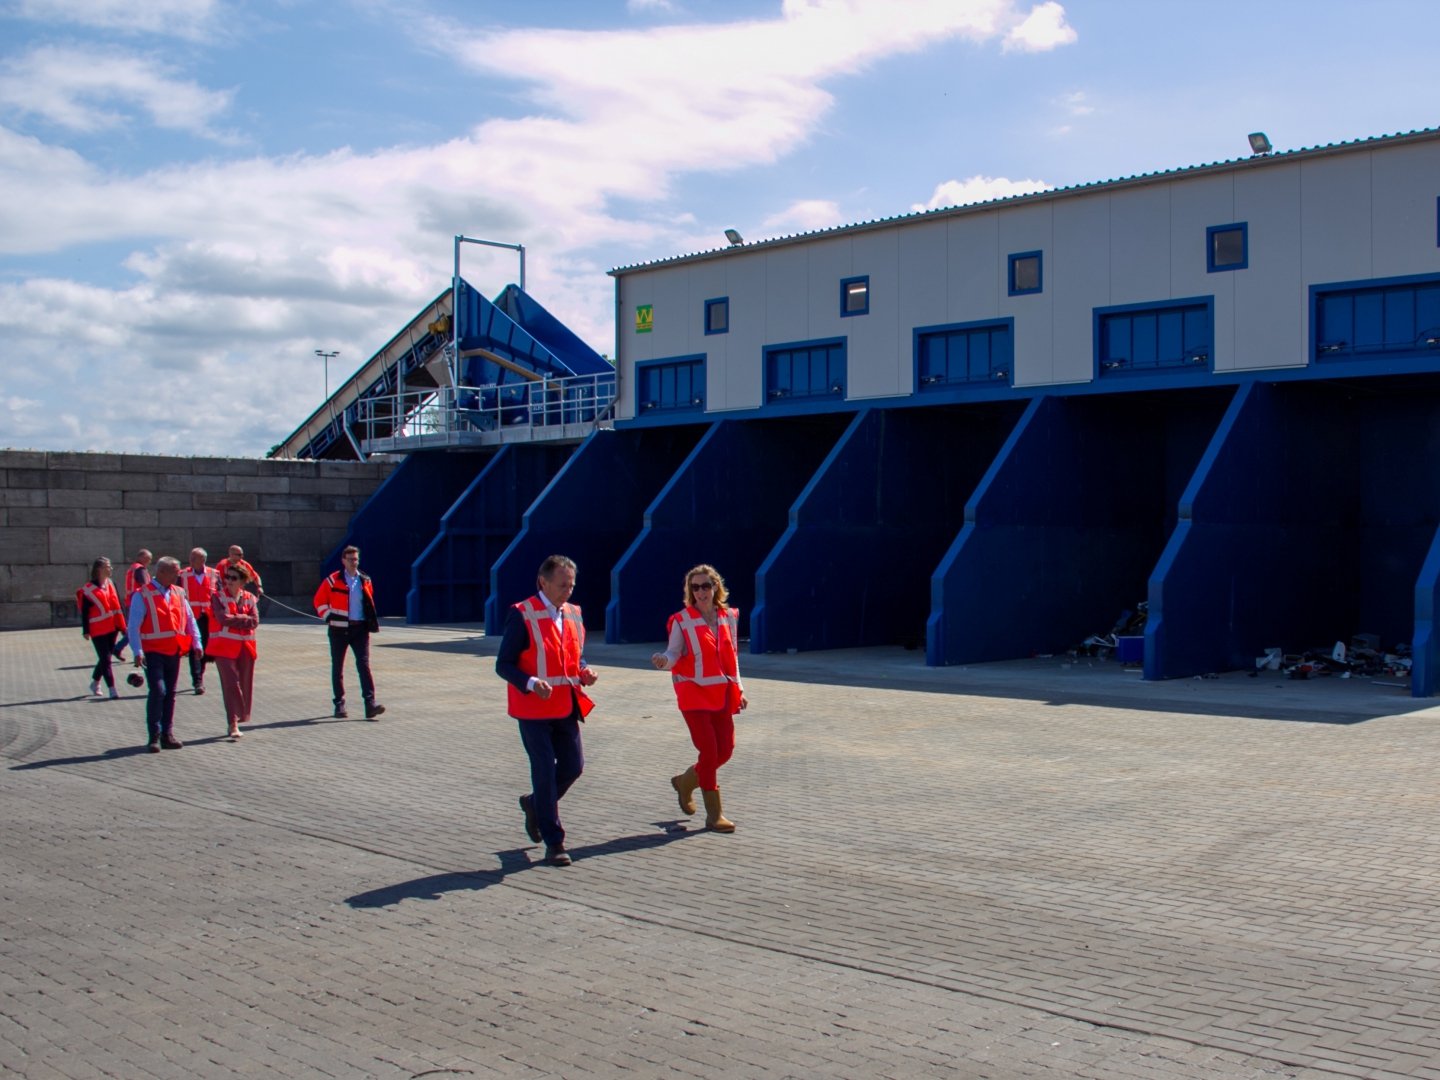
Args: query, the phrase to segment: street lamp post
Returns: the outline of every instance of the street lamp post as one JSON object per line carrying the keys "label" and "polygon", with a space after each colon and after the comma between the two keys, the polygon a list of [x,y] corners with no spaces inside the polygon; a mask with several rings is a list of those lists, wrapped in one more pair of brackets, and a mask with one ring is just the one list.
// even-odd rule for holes
{"label": "street lamp post", "polygon": [[313,351],[317,357],[321,357],[324,361],[325,375],[325,397],[327,401],[330,397],[328,387],[328,363],[330,359],[336,357],[340,354],[339,350],[327,351],[317,349]]}

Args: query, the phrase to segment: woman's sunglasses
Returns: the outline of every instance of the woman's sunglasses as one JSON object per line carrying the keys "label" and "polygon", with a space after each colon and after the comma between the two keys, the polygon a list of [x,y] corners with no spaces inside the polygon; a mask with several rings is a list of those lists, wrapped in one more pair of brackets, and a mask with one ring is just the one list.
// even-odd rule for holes
{"label": "woman's sunglasses", "polygon": [[691,583],[691,587],[692,591],[704,591],[713,590],[714,586],[713,582],[707,582],[703,583]]}

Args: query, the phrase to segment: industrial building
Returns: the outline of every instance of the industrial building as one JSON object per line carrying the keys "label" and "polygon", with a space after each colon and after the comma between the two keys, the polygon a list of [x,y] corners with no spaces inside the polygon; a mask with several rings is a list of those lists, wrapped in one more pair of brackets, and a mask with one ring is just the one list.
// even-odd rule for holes
{"label": "industrial building", "polygon": [[581,565],[576,600],[609,641],[660,640],[686,567],[707,560],[727,575],[753,652],[922,642],[932,666],[1060,652],[1146,600],[1144,675],[1153,680],[1250,666],[1270,646],[1291,651],[1365,632],[1413,648],[1415,695],[1435,692],[1434,615],[1440,548],[1440,129],[1229,161],[749,243],[614,270],[617,324],[613,367],[513,285],[491,304],[457,278],[458,316],[447,291],[279,449],[284,457],[409,455],[351,525],[390,587],[384,606],[415,621],[488,620],[531,591],[535,565],[557,550]]}

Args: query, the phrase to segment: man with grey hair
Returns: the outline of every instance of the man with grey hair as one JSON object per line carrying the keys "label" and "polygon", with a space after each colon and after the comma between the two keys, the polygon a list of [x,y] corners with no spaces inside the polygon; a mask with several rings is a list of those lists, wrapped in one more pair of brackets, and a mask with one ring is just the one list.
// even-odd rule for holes
{"label": "man with grey hair", "polygon": [[149,687],[146,714],[150,753],[158,753],[162,749],[180,749],[183,745],[173,734],[173,720],[181,657],[199,648],[200,633],[184,591],[176,584],[180,571],[180,562],[172,556],[159,558],[152,578],[136,592],[130,603],[129,618],[136,667],[144,666]]}

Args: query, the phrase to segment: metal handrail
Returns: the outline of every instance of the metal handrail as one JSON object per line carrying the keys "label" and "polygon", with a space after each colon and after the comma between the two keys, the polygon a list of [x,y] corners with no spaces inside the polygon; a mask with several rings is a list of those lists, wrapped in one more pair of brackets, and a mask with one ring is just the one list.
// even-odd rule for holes
{"label": "metal handrail", "polygon": [[614,372],[472,387],[444,387],[369,397],[355,403],[349,425],[362,442],[423,436],[509,431],[594,423],[611,418],[616,399],[616,378]]}

